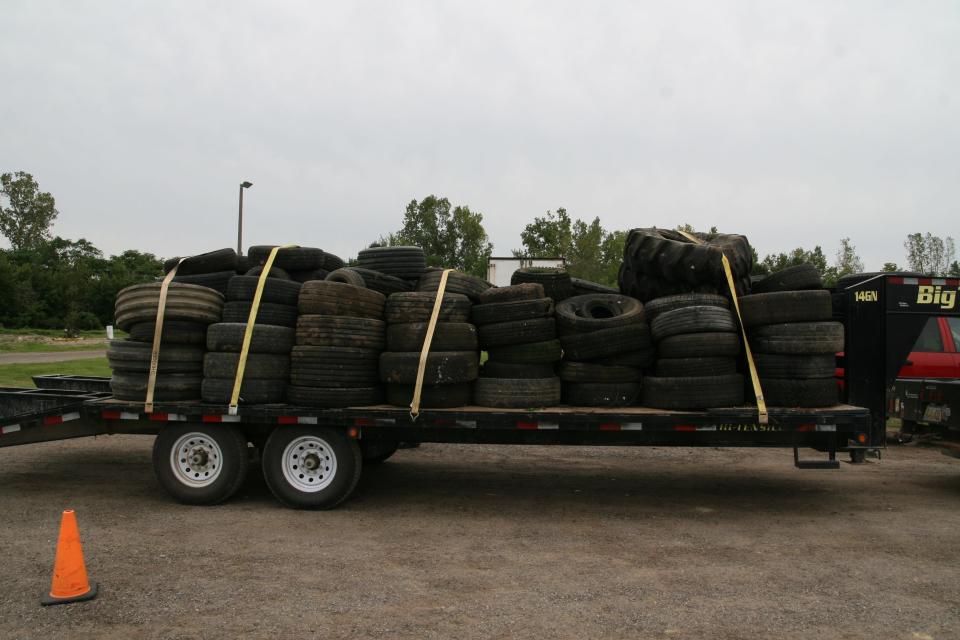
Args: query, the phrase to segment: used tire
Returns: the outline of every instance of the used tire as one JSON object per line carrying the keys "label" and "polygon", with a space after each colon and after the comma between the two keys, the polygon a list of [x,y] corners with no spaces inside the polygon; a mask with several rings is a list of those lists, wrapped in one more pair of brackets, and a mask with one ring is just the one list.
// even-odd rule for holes
{"label": "used tire", "polygon": [[553,317],[548,318],[537,318],[495,323],[478,326],[479,340],[484,349],[544,341],[556,338],[556,323]]}
{"label": "used tire", "polygon": [[[241,384],[239,396],[239,402],[243,404],[268,404],[284,402],[287,383],[286,379],[262,379],[245,377]],[[230,402],[235,382],[234,378],[219,378],[205,377],[202,382],[201,397],[204,402],[218,404],[226,404]]]}
{"label": "used tire", "polygon": [[680,358],[726,356],[731,357],[739,354],[741,345],[740,334],[727,332],[718,333],[712,332],[674,335],[663,339],[657,344],[658,355],[663,358]]}
{"label": "used tire", "polygon": [[302,285],[299,301],[299,310],[301,314],[331,315],[378,319],[383,319],[386,298],[380,293],[363,288],[341,283],[325,281],[310,281]]}
{"label": "used tire", "polygon": [[408,279],[415,279],[420,277],[426,267],[426,257],[422,248],[414,246],[390,246],[386,247],[375,247],[362,250],[358,253],[357,262],[358,266],[401,278]]}
{"label": "used tire", "polygon": [[[268,274],[268,278],[279,280],[290,281],[291,278],[288,272],[281,268],[276,266],[272,266]],[[259,278],[263,271],[263,265],[258,265],[252,267],[245,272],[244,275],[250,277],[255,277]]]}
{"label": "used tire", "polygon": [[776,271],[752,285],[752,294],[799,290],[821,289],[823,285],[819,270],[813,264],[800,264]]}
{"label": "used tire", "polygon": [[336,270],[345,266],[345,262],[337,255],[325,252],[324,255],[324,260],[321,268],[329,272]]}
{"label": "used tire", "polygon": [[369,269],[357,267],[345,267],[330,273],[327,277],[327,281],[340,282],[365,287],[388,296],[394,293],[411,291],[414,287],[405,280]]}
{"label": "used tire", "polygon": [[[321,249],[312,247],[297,247],[278,250],[273,266],[286,270],[305,270],[321,268],[324,264],[324,253]],[[248,250],[248,256],[253,264],[265,264],[274,245],[251,246]]]}
{"label": "used tire", "polygon": [[[478,354],[474,351],[453,351],[449,352],[432,352],[428,354],[425,371],[424,384],[439,385],[473,381],[478,377]],[[384,352],[380,358],[380,375],[382,381],[389,383],[415,384],[420,357],[420,352]]]}
{"label": "used tire", "polygon": [[[224,298],[222,294],[209,288],[191,284],[171,283],[168,288],[168,293],[164,321],[188,321],[209,324],[220,321]],[[125,332],[134,324],[141,322],[155,322],[157,314],[161,283],[148,283],[128,287],[118,292],[115,307],[115,325]]]}
{"label": "used tire", "polygon": [[[431,343],[431,351],[476,351],[478,347],[477,329],[474,325],[467,323],[437,323]],[[426,335],[428,323],[403,323],[401,324],[390,324],[387,328],[387,336],[386,343],[388,351],[403,352],[418,351],[422,349]]]}
{"label": "used tire", "polygon": [[687,410],[738,406],[744,404],[744,388],[743,377],[737,373],[728,375],[693,377],[669,377],[649,376],[645,377],[642,395],[642,406],[666,409]]}
{"label": "used tire", "polygon": [[[145,372],[149,371],[153,347],[152,343],[127,340],[111,340],[107,349],[107,360],[112,370],[130,372]],[[175,373],[198,372],[202,370],[203,357],[204,351],[202,347],[183,345],[165,345],[161,342],[159,354],[157,371],[161,373]]]}
{"label": "used tire", "polygon": [[[194,373],[164,373],[157,376],[154,392],[154,400],[160,402],[170,401],[193,400],[200,398],[202,379],[202,374],[198,371]],[[141,373],[116,371],[112,374],[111,383],[111,388],[114,398],[126,401],[145,402],[148,375],[145,371]]]}
{"label": "used tire", "polygon": [[484,377],[477,380],[474,386],[474,403],[479,406],[502,408],[531,408],[555,406],[561,402],[561,383],[558,377],[540,378],[498,378]]}
{"label": "used tire", "polygon": [[[295,327],[298,315],[296,306],[262,302],[259,306],[254,323],[287,327]],[[248,301],[232,301],[224,304],[222,315],[222,323],[248,323],[252,302]]]}
{"label": "used tire", "polygon": [[[203,345],[206,341],[207,325],[200,323],[174,320],[164,322],[161,337],[161,344]],[[155,327],[155,322],[141,322],[131,326],[129,330],[129,340],[152,343],[154,339]]]}
{"label": "used tire", "polygon": [[680,377],[713,376],[733,374],[737,373],[737,362],[735,358],[729,357],[690,357],[686,358],[662,358],[656,361],[655,375],[661,377]]}
{"label": "used tire", "polygon": [[756,294],[741,297],[739,301],[742,319],[745,327],[753,327],[761,325],[785,323],[822,321],[832,319],[831,293],[825,290],[814,291],[791,291]]}
{"label": "used tire", "polygon": [[608,365],[580,362],[562,362],[558,369],[558,377],[565,382],[614,383],[640,382],[642,378],[642,373],[638,368],[619,365]]}
{"label": "used tire", "polygon": [[840,322],[798,322],[796,323],[774,324],[757,327],[750,332],[750,343],[752,348],[759,352],[775,354],[833,354],[844,349],[844,328]]}
{"label": "used tire", "polygon": [[178,275],[174,277],[172,282],[202,286],[212,289],[222,294],[225,293],[230,279],[235,276],[235,271],[226,271],[204,274],[190,275],[184,276]]}
{"label": "used tire", "polygon": [[761,379],[761,385],[766,402],[769,406],[790,407],[826,407],[838,404],[839,393],[836,381],[832,378],[790,379],[774,378]]}
{"label": "used tire", "polygon": [[620,294],[619,289],[578,278],[571,278],[572,295],[577,296],[596,293],[603,294]]}
{"label": "used tire", "polygon": [[575,406],[589,406],[622,407],[635,405],[642,388],[640,383],[631,382],[621,383],[565,382],[563,386],[563,402],[568,405]]}
{"label": "used tire", "polygon": [[832,353],[807,355],[809,354],[796,355],[759,353],[755,353],[754,358],[758,373],[762,381],[767,378],[788,378],[797,379],[820,378],[834,378],[836,371],[836,356]]}
{"label": "used tire", "polygon": [[503,287],[491,287],[478,296],[478,303],[482,305],[495,304],[528,300],[543,299],[546,295],[542,284],[529,282]]}
{"label": "used tire", "polygon": [[[266,302],[289,305],[297,305],[301,287],[299,283],[287,280],[268,277],[265,282],[261,297],[261,303]],[[229,282],[226,292],[226,301],[252,301],[254,297],[260,278],[256,276],[234,276]]]}
{"label": "used tire", "polygon": [[691,306],[661,313],[656,317],[651,325],[651,331],[655,341],[659,341],[669,336],[683,334],[709,332],[737,332],[737,326],[730,311],[721,307],[711,306]]}
{"label": "used tire", "polygon": [[551,378],[556,376],[555,365],[551,363],[520,364],[499,362],[488,360],[481,366],[480,377],[505,378]]}
{"label": "used tire", "polygon": [[573,289],[570,276],[564,269],[558,268],[536,267],[527,267],[516,270],[511,277],[511,285],[517,285],[525,283],[537,283],[543,286],[546,297],[551,297],[557,304],[573,295]]}
{"label": "used tire", "polygon": [[639,368],[646,368],[653,365],[656,357],[657,351],[653,346],[649,348],[621,353],[594,359],[589,361],[594,364],[613,366],[623,366]]}
{"label": "used tire", "polygon": [[557,325],[561,334],[582,333],[640,323],[644,321],[643,305],[636,299],[616,294],[588,294],[571,297],[557,304],[556,311]]}
{"label": "used tire", "polygon": [[332,282],[338,282],[358,287],[366,287],[366,283],[364,279],[356,270],[346,267],[330,272],[324,280]]}
{"label": "used tire", "polygon": [[338,408],[356,406],[360,407],[382,404],[384,400],[384,394],[383,387],[379,385],[367,387],[343,388],[298,386],[292,384],[287,387],[287,398],[289,403],[298,406],[316,406],[332,408]]}
{"label": "used tire", "polygon": [[[290,356],[277,354],[248,353],[244,373],[244,381],[256,379],[278,379],[285,381],[290,372]],[[205,378],[227,378],[232,380],[236,377],[240,353],[219,353],[209,352],[204,355],[203,366],[203,373]]]}
{"label": "used tire", "polygon": [[[431,317],[436,297],[435,293],[410,292],[393,294],[386,300],[385,317],[387,324],[429,322]],[[444,293],[438,317],[438,322],[450,322],[463,323],[469,321],[472,304],[465,295],[452,293]]]}
{"label": "used tire", "polygon": [[[249,349],[250,353],[284,354],[288,355],[293,347],[295,339],[295,332],[292,328],[265,324],[255,324]],[[241,350],[244,337],[247,327],[246,323],[218,323],[210,326],[207,332],[206,346],[208,351],[215,352],[237,352]]]}
{"label": "used tire", "polygon": [[301,315],[298,319],[296,335],[297,345],[355,347],[367,349],[383,350],[386,344],[385,333],[386,325],[382,320],[321,315]]}
{"label": "used tire", "polygon": [[697,293],[685,293],[657,298],[649,301],[644,306],[644,312],[647,322],[651,323],[656,317],[662,313],[693,306],[713,306],[725,308],[729,308],[729,299],[721,295]]}
{"label": "used tire", "polygon": [[522,300],[494,303],[480,304],[473,307],[472,312],[472,321],[477,325],[483,325],[504,322],[549,317],[554,316],[554,301],[549,298],[539,298],[541,299]]}
{"label": "used tire", "polygon": [[331,271],[321,268],[320,269],[298,270],[289,271],[289,274],[292,280],[301,284],[313,280],[325,280]]}
{"label": "used tire", "polygon": [[555,339],[538,342],[487,349],[489,359],[498,362],[518,364],[542,364],[558,362],[562,356],[562,350],[560,341]]}
{"label": "used tire", "polygon": [[[448,276],[444,293],[459,293],[467,296],[474,302],[478,301],[480,295],[493,286],[484,280],[471,275],[452,270]],[[433,292],[437,291],[442,277],[443,269],[430,268],[425,271],[418,281],[417,292]]]}
{"label": "used tire", "polygon": [[645,323],[641,323],[601,330],[583,334],[574,334],[560,337],[563,348],[565,360],[580,361],[587,361],[632,351],[646,350],[652,346],[650,331]]}
{"label": "used tire", "polygon": [[[420,408],[452,408],[466,406],[471,404],[472,391],[473,385],[469,382],[444,385],[423,385],[421,391]],[[414,385],[396,384],[387,384],[386,389],[386,400],[388,404],[396,406],[409,407],[412,401],[414,393]]]}
{"label": "used tire", "polygon": [[181,263],[179,258],[172,258],[164,261],[164,273],[169,273],[179,263],[177,275],[183,276],[213,273],[223,271],[236,271],[237,263],[237,253],[230,247],[188,257]]}

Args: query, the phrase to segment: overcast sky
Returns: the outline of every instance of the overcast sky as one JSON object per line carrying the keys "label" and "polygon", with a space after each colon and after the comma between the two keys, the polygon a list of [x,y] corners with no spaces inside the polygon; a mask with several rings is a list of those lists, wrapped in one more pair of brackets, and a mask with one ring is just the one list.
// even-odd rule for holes
{"label": "overcast sky", "polygon": [[903,238],[913,231],[960,237],[960,2],[811,2],[451,2],[5,2],[0,17],[0,171],[29,170],[56,198],[60,215],[53,232],[68,238],[85,237],[109,254],[132,248],[167,256],[235,245],[238,182],[254,181],[246,196],[245,244],[292,242],[320,247],[346,257],[400,225],[406,202],[433,193],[482,212],[496,255],[520,246],[520,229],[535,216],[562,205],[575,217],[599,217],[606,229],[683,224],[745,234],[761,254],[820,243],[832,259],[841,237],[850,236],[869,270],[890,259],[904,264]]}

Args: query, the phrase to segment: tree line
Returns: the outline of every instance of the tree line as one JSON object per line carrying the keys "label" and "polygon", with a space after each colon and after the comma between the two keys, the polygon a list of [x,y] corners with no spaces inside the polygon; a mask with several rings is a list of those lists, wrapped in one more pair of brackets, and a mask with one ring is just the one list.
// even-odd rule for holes
{"label": "tree line", "polygon": [[[50,229],[59,214],[52,194],[41,191],[32,174],[20,172],[0,174],[0,231],[12,247],[0,252],[0,307],[0,326],[80,329],[101,327],[112,322],[114,299],[119,289],[162,276],[162,261],[152,254],[131,250],[108,257],[86,239],[72,240],[51,236]],[[483,214],[465,205],[453,205],[448,198],[431,195],[407,203],[400,228],[377,239],[370,246],[415,244],[424,248],[429,265],[449,267],[484,278],[493,248],[483,224]],[[598,216],[586,220],[572,217],[564,207],[536,216],[520,231],[521,246],[511,251],[514,256],[528,258],[562,258],[572,276],[615,287],[628,230],[604,228]],[[862,272],[864,267],[850,238],[843,238],[832,262],[820,246],[758,256],[754,248],[754,275],[764,275],[795,264],[812,263],[823,273],[827,287],[845,275]],[[933,276],[960,276],[953,239],[928,233],[911,233],[904,242],[906,266],[885,262],[883,271],[907,270]],[[688,223],[676,228],[693,232]]]}

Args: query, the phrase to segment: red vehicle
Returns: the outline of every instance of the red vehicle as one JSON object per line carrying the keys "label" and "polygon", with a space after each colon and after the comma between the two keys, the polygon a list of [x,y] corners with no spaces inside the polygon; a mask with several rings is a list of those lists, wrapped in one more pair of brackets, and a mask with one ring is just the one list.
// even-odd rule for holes
{"label": "red vehicle", "polygon": [[956,379],[960,378],[960,318],[939,316],[929,318],[900,372],[898,377],[902,379],[934,378],[939,379]]}

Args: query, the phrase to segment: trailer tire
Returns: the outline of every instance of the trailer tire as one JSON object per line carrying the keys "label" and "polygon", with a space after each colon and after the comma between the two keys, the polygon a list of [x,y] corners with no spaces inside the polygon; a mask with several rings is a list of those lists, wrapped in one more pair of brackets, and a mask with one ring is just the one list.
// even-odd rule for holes
{"label": "trailer tire", "polygon": [[728,309],[715,306],[689,306],[661,313],[655,318],[651,325],[651,331],[656,342],[673,335],[707,332],[737,332],[737,327],[732,314]]}
{"label": "trailer tire", "polygon": [[[272,277],[267,277],[261,295],[261,303],[274,303],[288,305],[297,305],[301,287],[300,283]],[[236,276],[231,279],[227,287],[226,296],[226,301],[252,301],[259,283],[259,277],[250,275]]]}
{"label": "trailer tire", "polygon": [[375,466],[381,464],[394,455],[399,447],[399,441],[395,440],[386,440],[379,438],[364,438],[359,441],[363,466]]}
{"label": "trailer tire", "polygon": [[479,305],[497,304],[511,302],[540,299],[546,297],[543,285],[531,282],[501,287],[492,287],[481,294],[478,298]]}
{"label": "trailer tire", "polygon": [[558,377],[538,378],[496,378],[484,377],[477,380],[474,387],[474,402],[479,406],[502,408],[531,408],[555,406],[561,403],[561,383]]}
{"label": "trailer tire", "polygon": [[563,386],[563,402],[568,405],[575,406],[592,406],[621,407],[634,405],[641,391],[641,383],[635,382],[614,383],[610,382],[565,382]]}
{"label": "trailer tire", "polygon": [[744,388],[743,377],[739,374],[731,374],[718,376],[672,377],[648,376],[644,378],[644,385],[642,395],[642,405],[655,408],[684,410],[689,409],[702,409],[742,405],[744,401]]}
{"label": "trailer tire", "polygon": [[751,294],[788,291],[821,289],[823,285],[820,272],[814,265],[807,263],[796,265],[774,272],[752,285]]}
{"label": "trailer tire", "polygon": [[557,337],[556,328],[556,320],[552,317],[535,318],[488,324],[478,327],[479,339],[480,343],[484,348],[499,347],[550,340]]}
{"label": "trailer tire", "polygon": [[159,431],[154,443],[152,457],[154,471],[159,483],[173,498],[185,504],[204,505],[218,504],[230,498],[242,485],[248,472],[249,456],[246,437],[237,429],[229,425],[221,424],[171,423]]}
{"label": "trailer tire", "polygon": [[347,437],[344,432],[330,427],[305,426],[287,426],[274,429],[264,446],[261,465],[266,484],[276,499],[286,506],[301,509],[332,509],[345,500],[355,488],[362,472],[362,453],[357,441]]}
{"label": "trailer tire", "polygon": [[[288,327],[292,328],[296,326],[298,311],[297,306],[263,302],[258,307],[255,324],[262,324]],[[247,323],[249,319],[252,301],[232,301],[224,304],[222,315],[222,323]]]}

